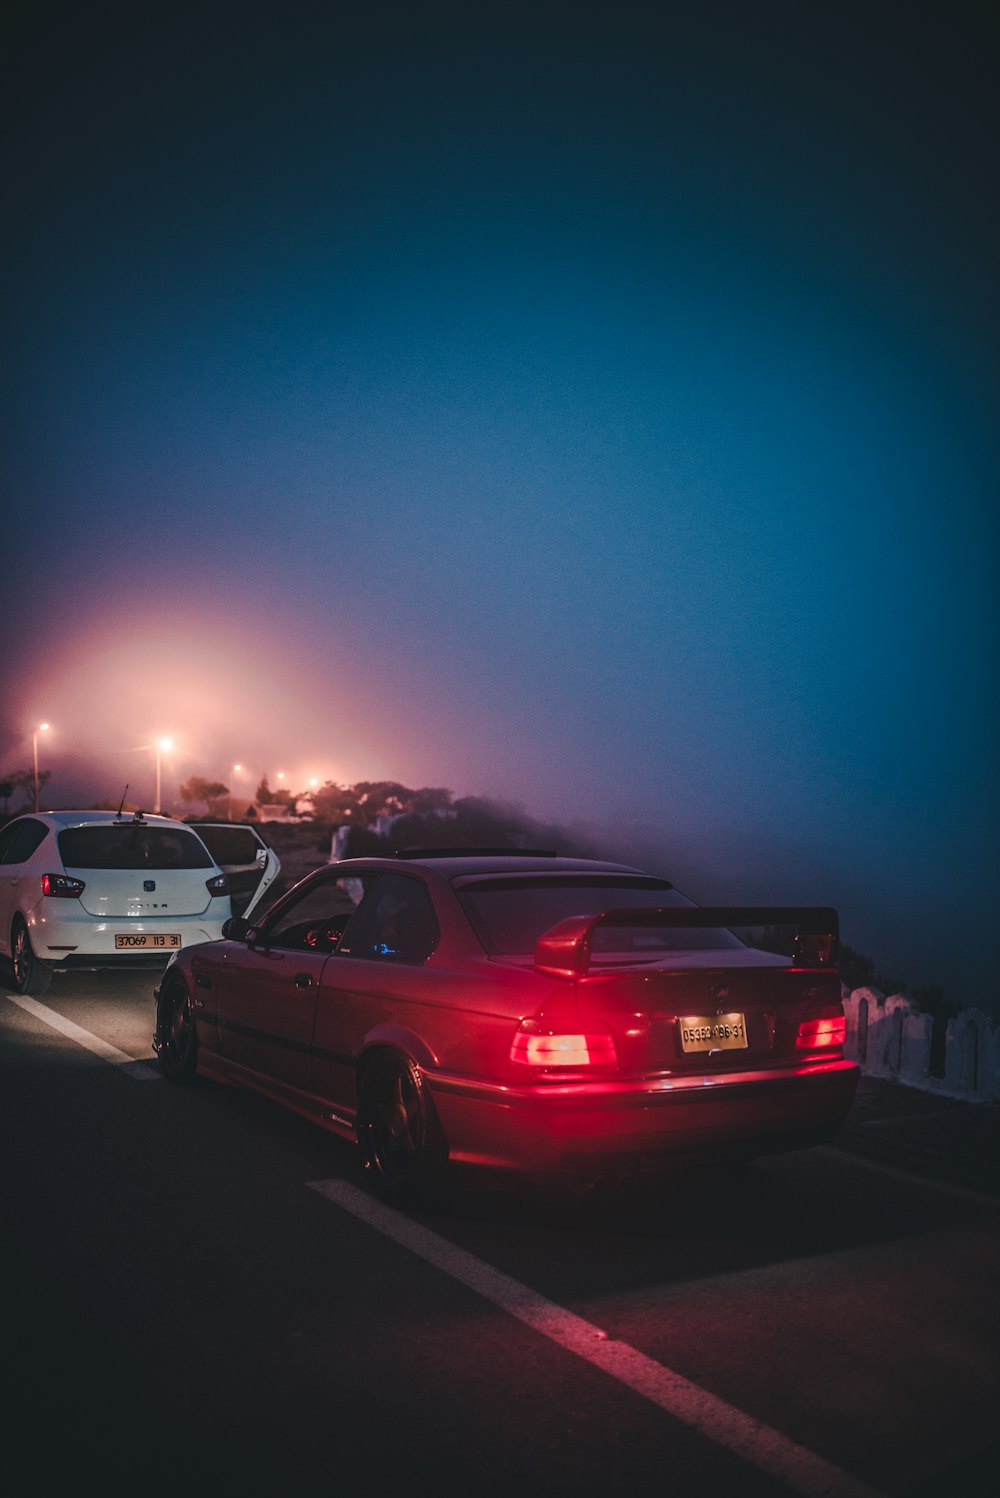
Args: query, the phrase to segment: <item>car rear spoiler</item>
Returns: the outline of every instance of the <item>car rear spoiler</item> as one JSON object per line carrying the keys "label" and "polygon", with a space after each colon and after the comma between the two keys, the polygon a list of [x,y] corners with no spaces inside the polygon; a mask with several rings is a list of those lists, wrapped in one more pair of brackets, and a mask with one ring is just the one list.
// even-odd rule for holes
{"label": "car rear spoiler", "polygon": [[599,927],[742,928],[786,926],[795,928],[793,962],[810,967],[829,967],[836,961],[839,939],[839,920],[837,910],[828,907],[752,906],[715,906],[660,909],[638,908],[614,909],[591,916],[575,916],[561,921],[543,933],[536,944],[534,962],[539,970],[563,976],[580,976],[587,972],[591,964],[591,950],[594,933]]}

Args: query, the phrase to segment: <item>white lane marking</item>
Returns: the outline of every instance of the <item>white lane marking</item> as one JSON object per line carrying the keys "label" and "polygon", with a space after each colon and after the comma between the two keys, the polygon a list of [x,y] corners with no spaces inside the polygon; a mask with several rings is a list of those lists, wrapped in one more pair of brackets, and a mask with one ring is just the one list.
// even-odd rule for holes
{"label": "white lane marking", "polygon": [[162,1074],[153,1067],[123,1052],[30,997],[8,993],[6,997],[27,1012],[107,1062],[118,1067],[136,1081],[162,1080]]}
{"label": "white lane marking", "polygon": [[541,1296],[519,1282],[345,1182],[328,1180],[306,1183],[318,1193],[567,1350],[593,1364],[718,1445],[774,1477],[805,1498],[883,1498],[873,1488],[623,1342],[611,1340],[601,1329]]}

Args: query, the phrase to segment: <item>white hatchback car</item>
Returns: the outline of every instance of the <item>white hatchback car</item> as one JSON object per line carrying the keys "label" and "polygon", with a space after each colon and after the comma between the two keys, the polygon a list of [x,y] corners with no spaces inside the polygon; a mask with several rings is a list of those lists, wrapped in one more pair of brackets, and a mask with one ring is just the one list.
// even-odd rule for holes
{"label": "white hatchback car", "polygon": [[195,831],[167,817],[95,811],[58,811],[23,815],[0,827],[0,955],[10,958],[16,992],[40,995],[48,988],[54,969],[162,966],[180,947],[217,939],[232,910],[227,879]]}

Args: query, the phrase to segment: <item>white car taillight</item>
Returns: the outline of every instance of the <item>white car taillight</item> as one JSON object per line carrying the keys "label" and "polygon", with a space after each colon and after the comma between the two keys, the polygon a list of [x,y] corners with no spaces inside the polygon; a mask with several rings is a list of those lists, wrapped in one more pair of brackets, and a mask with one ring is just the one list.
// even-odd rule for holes
{"label": "white car taillight", "polygon": [[44,873],[41,882],[43,896],[66,898],[78,898],[81,894],[85,887],[85,881],[62,874]]}
{"label": "white car taillight", "polygon": [[210,894],[214,897],[227,895],[229,891],[227,876],[224,874],[220,874],[206,881],[206,885]]}
{"label": "white car taillight", "polygon": [[616,1070],[619,1066],[614,1037],[607,1031],[590,1031],[583,1033],[553,1033],[541,1030],[536,1021],[525,1020],[519,1027],[514,1037],[510,1053],[510,1060],[530,1066],[550,1069],[573,1069],[599,1067]]}

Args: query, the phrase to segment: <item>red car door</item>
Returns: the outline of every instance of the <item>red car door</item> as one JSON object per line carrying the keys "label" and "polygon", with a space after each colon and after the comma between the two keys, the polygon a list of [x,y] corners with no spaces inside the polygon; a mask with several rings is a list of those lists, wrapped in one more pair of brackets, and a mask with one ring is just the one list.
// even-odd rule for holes
{"label": "red car door", "polygon": [[227,970],[217,1007],[222,1056],[274,1081],[308,1091],[312,1087],[312,1049],[320,979],[332,951],[362,897],[366,881],[364,876],[339,877],[324,870],[301,882],[265,917],[263,925],[251,933],[249,944]]}
{"label": "red car door", "polygon": [[221,1053],[230,1060],[277,1081],[308,1091],[311,1084],[311,1052],[320,979],[329,954],[273,947],[248,951],[240,956],[239,971],[230,973],[217,1002]]}

